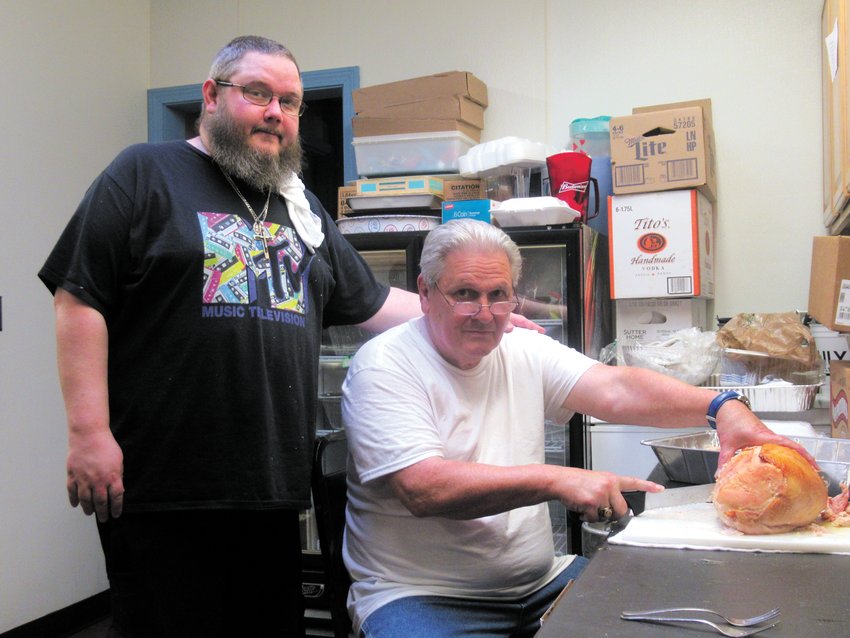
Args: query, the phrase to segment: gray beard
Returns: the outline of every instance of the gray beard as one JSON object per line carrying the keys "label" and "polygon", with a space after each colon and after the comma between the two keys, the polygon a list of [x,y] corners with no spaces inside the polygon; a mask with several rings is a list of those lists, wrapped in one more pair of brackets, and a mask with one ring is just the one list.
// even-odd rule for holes
{"label": "gray beard", "polygon": [[210,155],[227,173],[242,180],[261,192],[268,190],[278,193],[282,183],[293,172],[298,174],[302,169],[303,152],[299,138],[281,150],[278,155],[271,155],[253,149],[246,143],[245,136],[234,124],[228,114],[212,116],[207,115],[204,122],[209,136]]}

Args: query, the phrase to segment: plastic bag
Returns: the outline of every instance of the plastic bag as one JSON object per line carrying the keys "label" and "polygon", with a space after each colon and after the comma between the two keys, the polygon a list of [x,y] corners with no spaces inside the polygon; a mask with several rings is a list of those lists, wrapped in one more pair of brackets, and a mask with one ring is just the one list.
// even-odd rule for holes
{"label": "plastic bag", "polygon": [[665,341],[634,344],[622,347],[623,359],[626,365],[647,368],[676,378],[693,385],[699,385],[705,382],[714,370],[719,360],[721,350],[716,341],[715,332],[704,332],[695,327],[676,332]]}

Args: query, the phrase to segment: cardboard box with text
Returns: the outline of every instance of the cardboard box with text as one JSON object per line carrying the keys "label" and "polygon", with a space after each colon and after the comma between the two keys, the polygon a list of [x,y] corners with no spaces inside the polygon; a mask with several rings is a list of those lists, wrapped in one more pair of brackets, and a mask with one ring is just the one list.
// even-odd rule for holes
{"label": "cardboard box with text", "polygon": [[824,326],[838,332],[850,332],[850,236],[816,236],[813,241],[808,308],[808,313]]}
{"label": "cardboard box with text", "polygon": [[610,290],[612,299],[665,297],[714,297],[714,219],[713,206],[701,192],[691,189],[628,195],[614,195],[609,198],[609,234]]}
{"label": "cardboard box with text", "polygon": [[616,195],[697,187],[712,202],[716,201],[716,180],[715,157],[710,100],[634,109],[632,115],[611,118],[610,135],[613,191]]}
{"label": "cardboard box with text", "polygon": [[830,400],[831,428],[832,437],[837,438],[850,439],[850,424],[848,424],[848,394],[850,394],[850,361],[831,361],[829,365]]}

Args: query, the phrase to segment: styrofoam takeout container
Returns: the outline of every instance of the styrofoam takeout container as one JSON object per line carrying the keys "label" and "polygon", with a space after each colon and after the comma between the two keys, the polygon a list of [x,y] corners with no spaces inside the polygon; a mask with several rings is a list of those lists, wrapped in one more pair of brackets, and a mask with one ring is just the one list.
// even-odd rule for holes
{"label": "styrofoam takeout container", "polygon": [[476,145],[458,159],[459,172],[465,177],[472,178],[485,178],[507,172],[517,168],[537,168],[546,166],[547,149],[544,144],[516,137],[506,137]]}
{"label": "styrofoam takeout container", "polygon": [[572,223],[582,215],[570,207],[563,201],[551,196],[531,197],[514,198],[492,204],[490,209],[491,217],[502,227],[554,225]]}

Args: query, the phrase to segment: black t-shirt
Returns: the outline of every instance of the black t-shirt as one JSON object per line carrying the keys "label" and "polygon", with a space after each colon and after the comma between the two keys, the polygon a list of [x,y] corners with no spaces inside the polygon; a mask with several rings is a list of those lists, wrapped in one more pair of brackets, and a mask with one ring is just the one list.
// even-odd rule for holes
{"label": "black t-shirt", "polygon": [[[124,454],[125,507],[126,511],[198,508],[301,508],[309,506],[309,481],[317,399],[318,361],[323,325],[360,323],[375,314],[385,300],[389,290],[375,280],[367,265],[339,232],[314,195],[307,193],[312,210],[322,217],[325,241],[311,254],[293,229],[283,197],[272,196],[266,226],[271,236],[268,261],[254,236],[250,214],[211,159],[185,142],[134,145],[122,152],[93,183],[38,275],[53,293],[60,286],[100,311],[109,330],[109,379],[110,426]],[[265,195],[238,181],[237,186],[258,214],[263,208]]]}

